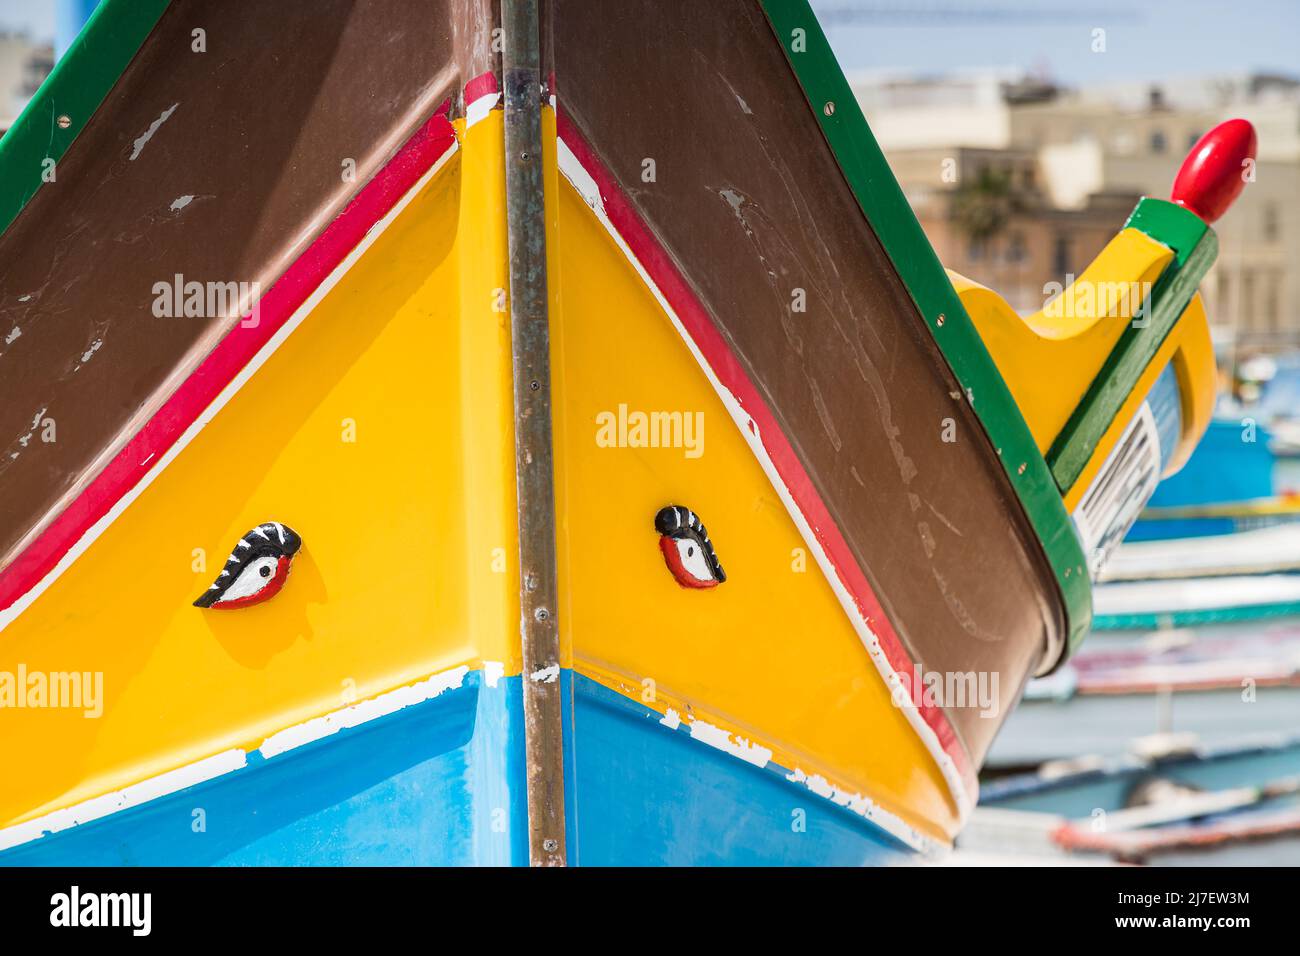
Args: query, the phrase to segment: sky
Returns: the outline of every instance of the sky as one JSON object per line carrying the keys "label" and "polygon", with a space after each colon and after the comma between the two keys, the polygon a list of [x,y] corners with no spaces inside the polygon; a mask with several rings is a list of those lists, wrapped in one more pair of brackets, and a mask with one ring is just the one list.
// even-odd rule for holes
{"label": "sky", "polygon": [[[1047,75],[1070,86],[1161,80],[1206,73],[1278,72],[1300,77],[1300,0],[951,0],[810,0],[845,72],[861,69],[909,70],[931,73],[987,67],[1017,68]],[[1094,29],[1105,30],[1105,52],[1092,52]]]}
{"label": "sky", "polygon": [[[983,67],[1011,67],[1048,74],[1066,85],[1171,79],[1183,75],[1261,71],[1300,75],[1300,0],[971,0],[811,0],[844,70],[903,69],[931,73]],[[41,40],[53,38],[56,0],[0,0],[0,28],[24,29]],[[1092,52],[1094,29],[1105,29],[1106,52]]]}
{"label": "sky", "polygon": [[49,41],[53,41],[54,31],[56,0],[0,0],[0,28],[14,32],[26,32],[35,39]]}

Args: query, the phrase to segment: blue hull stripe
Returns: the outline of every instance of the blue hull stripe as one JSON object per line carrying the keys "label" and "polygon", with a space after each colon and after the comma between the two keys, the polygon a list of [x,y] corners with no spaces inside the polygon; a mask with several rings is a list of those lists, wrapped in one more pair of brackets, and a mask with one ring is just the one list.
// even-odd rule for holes
{"label": "blue hull stripe", "polygon": [[[0,852],[0,865],[526,865],[527,821],[523,766],[521,678],[500,678],[494,688],[483,685],[481,672],[469,672],[459,688],[265,759],[254,751],[245,766],[203,783]],[[588,865],[849,865],[909,862],[916,853],[873,822],[787,779],[788,771],[773,764],[761,768],[692,738],[685,724],[673,730],[661,724],[659,714],[590,680],[564,670],[566,787],[570,863]]]}

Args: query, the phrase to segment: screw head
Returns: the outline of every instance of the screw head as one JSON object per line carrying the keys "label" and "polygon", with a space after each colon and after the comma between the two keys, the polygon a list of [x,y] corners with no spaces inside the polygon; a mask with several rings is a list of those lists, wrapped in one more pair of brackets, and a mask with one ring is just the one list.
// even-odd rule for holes
{"label": "screw head", "polygon": [[547,852],[555,852],[558,848],[558,841],[552,838],[548,838],[543,841],[543,849]]}
{"label": "screw head", "polygon": [[72,122],[70,116],[63,114],[58,117],[56,121],[59,128],[66,129],[70,127]]}
{"label": "screw head", "polygon": [[549,620],[549,613],[548,609],[542,607],[535,610],[535,617],[537,621],[542,622]]}
{"label": "screw head", "polygon": [[835,103],[832,101],[827,101],[823,107],[823,112],[825,116],[829,117],[834,115],[835,111]]}

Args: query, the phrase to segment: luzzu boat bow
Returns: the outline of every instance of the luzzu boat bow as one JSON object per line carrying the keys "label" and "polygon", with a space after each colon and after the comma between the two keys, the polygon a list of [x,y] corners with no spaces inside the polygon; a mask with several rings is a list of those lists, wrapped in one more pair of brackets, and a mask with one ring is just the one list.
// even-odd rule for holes
{"label": "luzzu boat bow", "polygon": [[[1211,220],[1235,191],[1229,166],[1254,147],[1219,130],[1197,155],[1181,204],[1148,198],[1064,300],[1068,314],[1019,320],[996,295],[942,270],[875,144],[810,10],[802,0],[589,4],[574,2],[321,0],[309,12],[269,3],[107,0],[0,148],[0,300],[12,329],[0,358],[3,511],[0,583],[0,860],[18,863],[852,863],[901,861],[949,844],[976,797],[976,770],[1027,679],[1057,667],[1090,626],[1090,569],[1206,428],[1212,397],[1212,354],[1196,284],[1215,253]],[[1092,285],[1140,289],[1136,299],[1086,294]]]}

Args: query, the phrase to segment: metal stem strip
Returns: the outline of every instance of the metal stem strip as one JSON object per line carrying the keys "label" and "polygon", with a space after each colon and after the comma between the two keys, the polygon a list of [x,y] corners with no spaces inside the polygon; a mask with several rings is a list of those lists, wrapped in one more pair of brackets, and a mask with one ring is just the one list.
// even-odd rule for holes
{"label": "metal stem strip", "polygon": [[541,130],[540,32],[537,0],[502,0],[505,153],[519,554],[521,579],[521,628],[530,863],[534,865],[565,865],[566,852],[559,633],[556,610],[556,565],[552,428],[550,390],[546,237]]}

